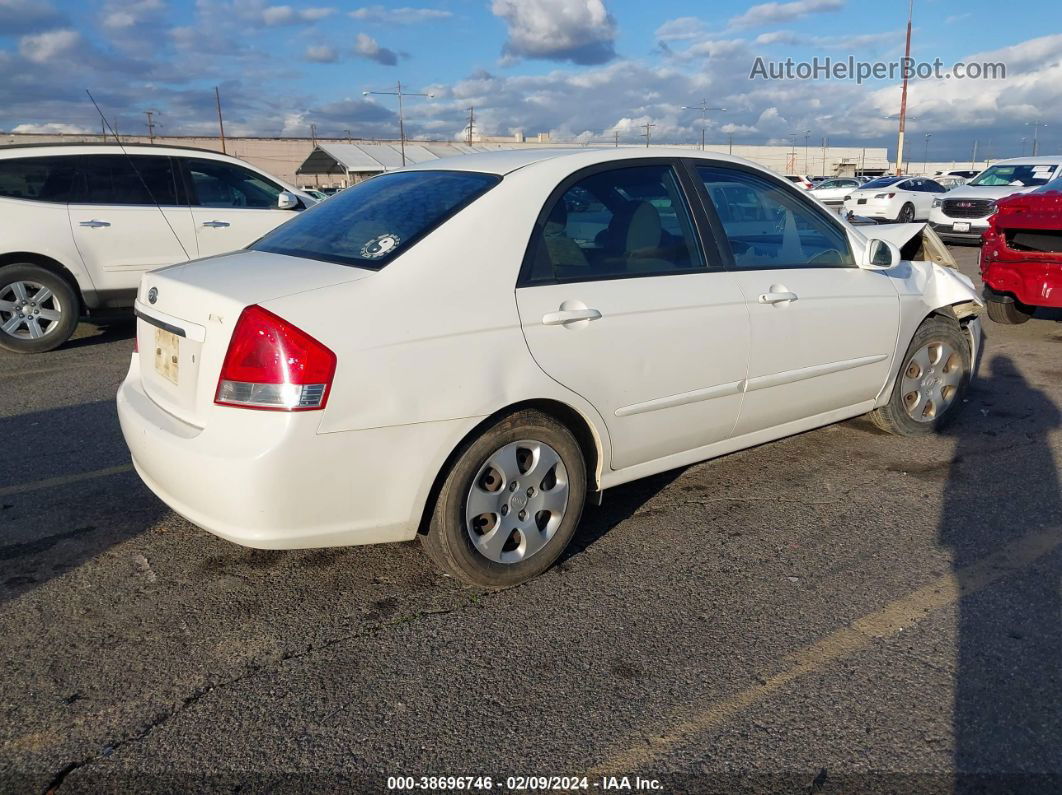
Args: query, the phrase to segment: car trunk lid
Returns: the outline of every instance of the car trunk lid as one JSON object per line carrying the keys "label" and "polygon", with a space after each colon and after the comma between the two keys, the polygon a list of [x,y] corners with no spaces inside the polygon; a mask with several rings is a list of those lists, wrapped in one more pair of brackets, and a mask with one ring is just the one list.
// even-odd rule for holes
{"label": "car trunk lid", "polygon": [[137,335],[141,376],[145,392],[161,408],[190,425],[203,428],[213,402],[220,372],[235,323],[245,307],[280,297],[352,281],[371,275],[373,271],[332,263],[254,251],[242,251],[228,255],[176,265],[144,274],[136,301]]}

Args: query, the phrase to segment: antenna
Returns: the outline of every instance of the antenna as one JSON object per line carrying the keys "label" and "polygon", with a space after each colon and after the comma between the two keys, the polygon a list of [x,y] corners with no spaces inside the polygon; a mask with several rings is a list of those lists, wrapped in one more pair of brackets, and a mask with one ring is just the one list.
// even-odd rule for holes
{"label": "antenna", "polygon": [[191,259],[186,248],[167,217],[161,206],[148,186],[141,173],[137,168],[133,159],[128,153],[117,134],[106,119],[90,91],[86,88],[86,93],[100,116],[103,124],[110,128],[111,132],[123,154],[127,159],[131,167],[154,204],[183,252],[186,260]]}

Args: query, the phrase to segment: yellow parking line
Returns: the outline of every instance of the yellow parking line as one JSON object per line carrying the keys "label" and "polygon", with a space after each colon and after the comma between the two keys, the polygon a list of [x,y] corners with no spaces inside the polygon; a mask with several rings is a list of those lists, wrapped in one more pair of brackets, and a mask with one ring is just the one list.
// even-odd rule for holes
{"label": "yellow parking line", "polygon": [[11,486],[0,487],[0,497],[15,495],[46,488],[58,487],[84,481],[132,471],[132,464],[126,464],[97,470],[49,478]]}
{"label": "yellow parking line", "polygon": [[591,777],[633,773],[694,735],[710,730],[801,677],[821,670],[831,663],[868,648],[877,640],[892,637],[923,620],[935,611],[955,604],[961,598],[982,590],[1010,574],[1027,567],[1062,545],[1062,528],[1053,528],[1024,536],[974,564],[944,576],[829,635],[786,658],[784,670],[766,678],[761,684],[746,689],[732,696],[709,704],[692,717],[676,722],[648,740],[639,739],[636,744],[618,751],[588,772]]}

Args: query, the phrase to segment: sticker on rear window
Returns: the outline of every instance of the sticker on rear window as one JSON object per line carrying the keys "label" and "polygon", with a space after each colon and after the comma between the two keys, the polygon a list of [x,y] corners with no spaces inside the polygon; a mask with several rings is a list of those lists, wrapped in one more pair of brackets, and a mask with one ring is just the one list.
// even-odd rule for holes
{"label": "sticker on rear window", "polygon": [[394,249],[400,242],[400,238],[396,235],[391,233],[387,233],[378,236],[370,240],[363,245],[360,252],[362,257],[368,259],[373,259],[383,257]]}

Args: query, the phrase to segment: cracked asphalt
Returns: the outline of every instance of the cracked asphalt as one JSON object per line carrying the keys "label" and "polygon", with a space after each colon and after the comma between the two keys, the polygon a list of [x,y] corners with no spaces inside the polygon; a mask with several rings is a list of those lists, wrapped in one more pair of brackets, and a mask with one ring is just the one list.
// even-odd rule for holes
{"label": "cracked asphalt", "polygon": [[[960,419],[940,438],[909,440],[883,435],[861,418],[608,491],[602,507],[588,509],[573,547],[561,564],[525,586],[487,594],[435,574],[416,544],[292,552],[252,552],[208,535],[171,513],[130,472],[112,401],[132,347],[132,322],[82,326],[73,344],[41,357],[0,356],[0,787],[3,792],[386,790],[388,776],[492,776],[495,791],[507,791],[506,776],[587,775],[590,791],[620,775],[655,780],[669,792],[765,791],[1041,792],[1062,790],[1062,510],[1058,469],[1062,456],[1062,312],[1014,328],[987,324],[981,376]],[[976,249],[955,248],[964,272],[975,275]]]}

